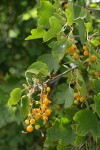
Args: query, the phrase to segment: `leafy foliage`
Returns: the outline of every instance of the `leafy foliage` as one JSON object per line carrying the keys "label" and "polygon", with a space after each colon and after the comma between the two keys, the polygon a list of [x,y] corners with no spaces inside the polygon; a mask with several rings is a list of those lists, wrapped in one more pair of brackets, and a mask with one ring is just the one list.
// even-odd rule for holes
{"label": "leafy foliage", "polygon": [[[10,65],[9,73],[16,74],[17,78],[15,82],[12,78],[9,81],[9,75],[6,75],[4,79],[7,85],[0,86],[0,105],[2,105],[3,116],[2,117],[1,126],[16,121],[20,124],[19,113],[20,109],[21,120],[25,119],[23,124],[24,126],[24,133],[34,132],[34,134],[27,134],[34,137],[36,137],[34,141],[38,144],[33,144],[34,149],[40,149],[44,147],[44,150],[51,150],[58,149],[56,150],[69,149],[84,149],[87,147],[90,149],[100,149],[100,113],[99,109],[100,105],[100,56],[99,57],[100,51],[99,43],[100,35],[99,14],[97,9],[91,7],[95,6],[99,8],[99,5],[89,5],[83,1],[76,0],[65,2],[67,1],[53,0],[41,0],[37,1],[38,9],[34,8],[21,17],[26,20],[31,18],[35,12],[38,15],[37,22],[35,16],[33,20],[36,24],[27,27],[27,23],[23,21],[22,30],[19,32],[14,32],[15,27],[9,31],[9,36],[11,39],[6,40],[8,48],[13,49],[18,45],[17,49],[21,49],[20,55],[14,56],[14,60],[18,67],[14,69],[15,64],[10,61],[4,65]],[[32,40],[23,42],[19,45],[16,40],[23,36],[27,40]],[[10,97],[8,104],[13,107],[8,107],[5,102],[10,92]],[[17,85],[20,76],[22,78],[19,85],[23,84],[23,89]],[[30,35],[27,37],[29,31],[28,27],[33,28]],[[28,68],[25,73],[26,81],[23,78],[23,71]],[[8,42],[11,41],[15,41],[14,47]],[[24,24],[26,32],[22,34]],[[20,4],[24,7],[27,2]],[[6,58],[2,57],[2,63]],[[41,135],[46,137],[45,139],[41,138]],[[23,70],[23,63],[26,67]],[[20,71],[22,75],[18,75]],[[11,91],[14,87],[15,89],[11,92]],[[10,56],[6,59],[9,60]],[[19,18],[22,16],[19,14]],[[20,20],[18,26],[21,23]],[[2,101],[4,97],[5,101]],[[13,113],[11,118],[11,112]],[[23,57],[23,62],[21,61]],[[4,120],[4,116],[6,116]]]}

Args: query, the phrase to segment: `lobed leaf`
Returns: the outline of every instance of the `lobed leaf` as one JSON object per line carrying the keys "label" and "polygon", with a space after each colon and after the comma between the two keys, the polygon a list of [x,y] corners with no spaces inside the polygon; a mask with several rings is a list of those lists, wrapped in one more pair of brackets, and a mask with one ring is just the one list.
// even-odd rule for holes
{"label": "lobed leaf", "polygon": [[10,105],[16,105],[19,101],[21,97],[22,93],[22,90],[20,88],[16,88],[10,93],[10,97],[8,101],[8,105],[12,106]]}

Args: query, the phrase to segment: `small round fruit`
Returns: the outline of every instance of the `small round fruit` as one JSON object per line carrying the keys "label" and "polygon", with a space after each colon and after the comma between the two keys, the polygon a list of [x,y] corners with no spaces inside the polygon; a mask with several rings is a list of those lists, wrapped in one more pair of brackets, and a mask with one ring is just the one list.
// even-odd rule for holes
{"label": "small round fruit", "polygon": [[94,73],[96,77],[99,77],[100,75],[100,73],[98,72],[96,72]]}
{"label": "small round fruit", "polygon": [[74,43],[71,48],[73,50],[77,49],[77,47]]}
{"label": "small round fruit", "polygon": [[40,125],[35,125],[35,129],[38,130],[40,127]]}
{"label": "small round fruit", "polygon": [[87,50],[87,46],[83,46],[83,50],[86,51]]}
{"label": "small round fruit", "polygon": [[44,116],[42,117],[45,122],[46,120],[47,122],[48,118],[46,115],[42,115]]}
{"label": "small round fruit", "polygon": [[42,94],[39,96],[43,99],[47,98],[47,94],[42,93]]}
{"label": "small round fruit", "polygon": [[24,121],[27,126],[29,124],[29,120],[27,119]]}
{"label": "small round fruit", "polygon": [[29,116],[27,117],[32,118],[32,114],[31,113],[27,115]]}
{"label": "small round fruit", "polygon": [[46,104],[43,104],[43,106],[41,108],[42,111],[44,112],[47,108]]}
{"label": "small round fruit", "polygon": [[45,112],[45,113],[48,117],[51,113],[52,112],[51,109],[47,109]]}
{"label": "small round fruit", "polygon": [[47,87],[46,90],[48,92],[50,92],[51,89],[49,88],[51,87]]}
{"label": "small round fruit", "polygon": [[47,98],[43,100],[43,104],[47,105],[50,104],[50,100]]}
{"label": "small round fruit", "polygon": [[91,55],[90,57],[90,61],[93,62],[96,60],[96,56],[95,55]]}
{"label": "small round fruit", "polygon": [[38,105],[39,103],[39,101],[35,101],[35,104]]}
{"label": "small round fruit", "polygon": [[88,51],[84,51],[84,56],[88,56],[89,54],[89,52]]}
{"label": "small round fruit", "polygon": [[76,60],[80,57],[79,56],[77,53],[74,53],[72,57]]}
{"label": "small round fruit", "polygon": [[35,119],[30,119],[30,124],[35,124]]}
{"label": "small round fruit", "polygon": [[74,104],[79,104],[79,101],[78,100],[74,100]]}
{"label": "small round fruit", "polygon": [[41,115],[42,114],[38,113],[34,116],[35,120],[39,120],[41,116]]}
{"label": "small round fruit", "polygon": [[33,131],[33,127],[34,126],[30,125],[28,126],[27,127],[27,132],[32,132]]}
{"label": "small round fruit", "polygon": [[83,102],[84,100],[84,98],[82,96],[80,99],[80,102]]}
{"label": "small round fruit", "polygon": [[74,96],[74,98],[77,98],[75,99],[80,98],[80,93],[75,93]]}
{"label": "small round fruit", "polygon": [[36,114],[36,108],[35,108],[33,109],[32,110],[32,114]]}

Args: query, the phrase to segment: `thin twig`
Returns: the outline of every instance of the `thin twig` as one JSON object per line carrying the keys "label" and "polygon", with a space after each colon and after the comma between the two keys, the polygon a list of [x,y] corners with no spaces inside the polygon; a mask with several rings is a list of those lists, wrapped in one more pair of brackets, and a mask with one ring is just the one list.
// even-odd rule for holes
{"label": "thin twig", "polygon": [[[49,79],[44,83],[48,84],[51,84],[63,77],[64,75],[70,72],[79,67],[80,64],[79,64],[77,65],[76,65],[70,69],[65,71],[62,73],[53,78]],[[87,61],[84,61],[83,64],[87,63]]]}

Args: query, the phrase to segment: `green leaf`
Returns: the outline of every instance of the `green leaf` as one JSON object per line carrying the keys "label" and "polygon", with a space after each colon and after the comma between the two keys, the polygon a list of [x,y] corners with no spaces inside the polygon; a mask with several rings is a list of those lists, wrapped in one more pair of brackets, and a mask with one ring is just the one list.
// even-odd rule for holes
{"label": "green leaf", "polygon": [[79,19],[76,21],[78,25],[79,36],[82,44],[86,43],[85,42],[86,34],[86,30],[84,22],[82,19]]}
{"label": "green leaf", "polygon": [[52,38],[60,32],[62,26],[59,21],[55,16],[52,16],[49,20],[51,29],[49,29],[46,33],[43,38],[44,42],[46,42]]}
{"label": "green leaf", "polygon": [[82,6],[81,11],[79,17],[80,18],[82,19],[86,18],[87,14],[86,8],[85,10]]}
{"label": "green leaf", "polygon": [[59,67],[59,64],[57,58],[53,57],[52,54],[45,54],[41,56],[38,58],[38,61],[41,61],[46,64],[49,69],[49,72],[52,72],[54,69],[54,72],[57,72]]}
{"label": "green leaf", "polygon": [[55,142],[59,142],[60,140],[63,144],[67,145],[71,143],[72,143],[73,139],[74,139],[74,135],[72,129],[68,124],[69,123],[65,121],[63,125],[63,122],[61,122],[58,126],[58,124],[49,128],[48,130],[47,128],[47,134],[48,140]]}
{"label": "green leaf", "polygon": [[99,117],[100,117],[100,93],[96,96],[94,96],[95,107],[95,111],[96,111]]}
{"label": "green leaf", "polygon": [[45,36],[46,31],[45,30],[41,28],[36,28],[38,29],[32,29],[31,32],[32,35],[30,35],[26,38],[24,39],[27,40],[31,40],[41,38],[43,38],[44,34]]}
{"label": "green leaf", "polygon": [[65,112],[65,116],[70,120],[72,121],[74,116],[79,110],[76,106],[72,106],[67,108],[66,108]]}
{"label": "green leaf", "polygon": [[44,27],[49,27],[49,19],[52,15],[53,17],[53,15],[55,11],[55,10],[52,4],[48,1],[41,1],[40,3],[40,7],[38,9],[38,17],[39,17],[38,21],[38,25]]}
{"label": "green leaf", "polygon": [[27,77],[27,73],[34,74],[32,75],[36,77],[39,76],[37,77],[42,78],[48,75],[49,75],[48,67],[47,67],[45,63],[43,63],[40,61],[34,63],[27,69],[26,74]]}
{"label": "green leaf", "polygon": [[60,60],[64,57],[67,46],[68,42],[67,44],[67,39],[65,38],[59,41],[56,41],[49,44],[49,47],[52,48],[52,52],[53,56],[57,58],[59,60]]}
{"label": "green leaf", "polygon": [[88,134],[88,132],[91,132],[96,136],[100,135],[100,128],[99,123],[95,114],[90,110],[84,110],[86,109],[82,110],[81,110],[75,114],[74,118],[73,118],[78,124],[76,128],[76,130],[77,134],[81,136],[86,136],[84,135]]}
{"label": "green leaf", "polygon": [[72,25],[74,22],[74,12],[73,3],[74,2],[70,1],[68,3],[68,8],[66,10],[66,15],[69,25]]}
{"label": "green leaf", "polygon": [[65,108],[68,107],[70,107],[73,103],[74,97],[74,93],[72,88],[66,84],[62,83],[64,84],[59,85],[57,88],[57,92],[55,94],[54,98],[56,101],[56,103],[60,104],[64,104]]}
{"label": "green leaf", "polygon": [[85,24],[86,26],[86,31],[89,32],[93,31],[92,23],[90,22],[89,22]]}
{"label": "green leaf", "polygon": [[22,93],[22,90],[20,88],[16,88],[10,93],[10,97],[8,101],[8,105],[12,106],[10,105],[16,105],[19,101],[21,97]]}
{"label": "green leaf", "polygon": [[94,87],[94,92],[98,94],[99,92],[100,94],[100,79],[95,79],[93,83]]}
{"label": "green leaf", "polygon": [[20,113],[21,117],[25,118],[29,113],[30,109],[30,106],[29,108],[30,105],[29,106],[30,103],[28,96],[24,95],[21,99],[21,104]]}
{"label": "green leaf", "polygon": [[95,46],[97,47],[100,43],[100,37],[96,37],[92,39],[91,38],[91,43]]}

